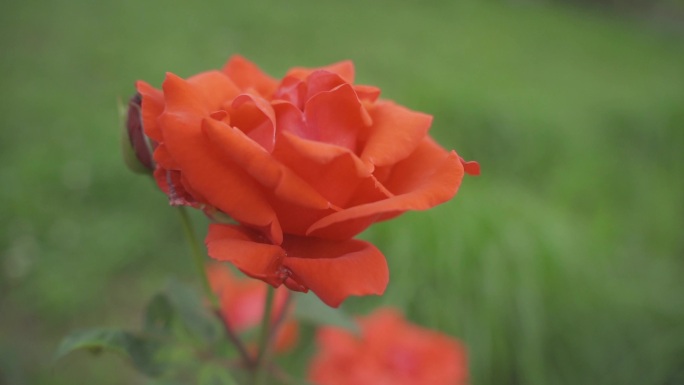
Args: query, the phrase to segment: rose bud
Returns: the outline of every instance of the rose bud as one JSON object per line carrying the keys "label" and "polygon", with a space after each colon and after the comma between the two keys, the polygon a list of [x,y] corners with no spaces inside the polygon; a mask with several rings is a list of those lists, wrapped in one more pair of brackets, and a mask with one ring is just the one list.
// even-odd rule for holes
{"label": "rose bud", "polygon": [[144,134],[142,121],[141,110],[142,96],[137,92],[129,101],[126,117],[125,126],[126,131],[122,132],[121,145],[124,160],[129,169],[136,173],[151,174],[155,167],[154,161],[152,155],[154,146],[148,137]]}

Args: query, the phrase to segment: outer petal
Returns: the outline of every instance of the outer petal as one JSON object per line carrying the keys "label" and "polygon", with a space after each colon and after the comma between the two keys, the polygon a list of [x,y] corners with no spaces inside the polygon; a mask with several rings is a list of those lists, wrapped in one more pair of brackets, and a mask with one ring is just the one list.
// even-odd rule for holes
{"label": "outer petal", "polygon": [[252,62],[239,55],[233,55],[221,70],[228,76],[243,90],[254,89],[263,96],[269,98],[273,93],[277,86],[277,81],[262,71]]}
{"label": "outer petal", "polygon": [[301,291],[311,290],[325,303],[335,308],[350,295],[383,294],[389,279],[389,273],[386,261],[381,252],[370,243],[352,239],[337,241],[287,235],[281,247],[269,244],[254,231],[238,225],[227,225],[211,224],[205,241],[210,256],[215,259],[230,262],[246,274],[254,278],[260,279],[276,287],[284,283]]}
{"label": "outer petal", "polygon": [[173,170],[168,170],[161,167],[157,167],[153,174],[155,180],[160,189],[168,196],[170,205],[184,205],[196,207],[201,206],[198,202],[200,199],[187,192],[185,187],[181,180],[180,172]]}
{"label": "outer petal", "polygon": [[142,106],[141,116],[143,124],[143,128],[147,136],[157,142],[162,141],[162,134],[157,124],[157,119],[163,111],[164,107],[164,96],[162,92],[143,81],[136,81],[136,87],[142,98],[141,108]]}
{"label": "outer petal", "polygon": [[217,121],[206,118],[203,122],[203,129],[210,141],[225,157],[238,165],[268,190],[273,192],[279,198],[299,206],[324,210],[330,207],[330,203],[308,184],[288,168],[279,162],[258,144],[249,138],[239,130]]}
{"label": "outer petal", "polygon": [[426,135],[432,122],[432,117],[423,113],[412,111],[402,106],[389,102],[382,102],[375,105],[370,111],[373,122],[368,135],[365,147],[361,153],[361,159],[377,166],[383,166],[392,165],[409,156],[421,142]]}
{"label": "outer petal", "polygon": [[467,174],[475,176],[480,175],[480,166],[478,162],[474,161],[465,161],[462,157],[460,162],[464,165],[464,169]]}
{"label": "outer petal", "polygon": [[360,100],[365,101],[372,103],[376,101],[380,95],[381,91],[378,87],[366,85],[354,85],[354,89],[358,96]]}
{"label": "outer petal", "polygon": [[354,84],[355,72],[353,61],[349,60],[338,62],[327,66],[314,68],[296,67],[289,70],[286,75],[296,77],[303,80],[312,73],[319,70],[325,70],[337,74],[341,77],[348,83]]}
{"label": "outer petal", "polygon": [[158,144],[154,152],[154,161],[160,166],[166,169],[172,169],[176,170],[180,167],[176,161],[173,158],[169,152],[165,144],[163,142]]}
{"label": "outer petal", "polygon": [[163,84],[164,94],[167,101],[166,108],[159,121],[163,129],[164,143],[171,157],[178,163],[180,170],[192,188],[203,196],[209,204],[218,208],[241,222],[265,229],[274,243],[279,244],[283,238],[279,223],[260,186],[236,164],[224,161],[225,155],[218,151],[202,131],[201,126],[203,117],[210,109],[202,101],[200,91],[187,82],[173,74],[169,74]]}
{"label": "outer petal", "polygon": [[424,193],[424,208],[430,208],[453,197],[457,191],[463,176],[464,172],[460,158],[455,151],[447,151],[438,144],[431,137],[426,137],[409,157],[397,163],[383,181],[387,188],[395,194],[413,194],[419,192]]}
{"label": "outer petal", "polygon": [[292,271],[295,280],[311,290],[325,303],[333,307],[339,306],[342,301],[351,295],[379,295],[383,293],[389,281],[389,272],[385,258],[377,248],[368,242],[352,239],[341,241],[332,241],[307,237],[287,236],[282,247],[288,251],[282,265]]}
{"label": "outer petal", "polygon": [[229,261],[240,270],[251,277],[264,280],[269,283],[276,286],[281,283],[273,279],[277,276],[280,264],[285,255],[284,250],[278,246],[265,243],[266,239],[260,239],[256,233],[241,226],[231,225],[211,224],[205,242],[207,246],[209,256],[220,261]]}
{"label": "outer petal", "polygon": [[424,210],[442,203],[452,198],[456,193],[463,177],[464,171],[458,155],[453,151],[448,153],[438,145],[431,138],[425,138],[413,154],[393,167],[390,174],[383,183],[395,196],[387,199],[371,203],[359,205],[330,215],[313,224],[306,234],[333,239],[342,239],[351,237],[359,233],[375,221],[387,218],[408,210]]}
{"label": "outer petal", "polygon": [[233,99],[238,96],[241,92],[237,85],[226,75],[218,71],[208,71],[193,76],[187,79],[187,82],[193,86],[203,98],[204,105],[212,112],[220,108],[225,102]]}

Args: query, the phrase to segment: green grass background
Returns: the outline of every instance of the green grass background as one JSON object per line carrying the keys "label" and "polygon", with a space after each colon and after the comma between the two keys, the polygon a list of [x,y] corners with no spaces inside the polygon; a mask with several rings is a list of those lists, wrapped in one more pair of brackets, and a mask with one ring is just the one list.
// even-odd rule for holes
{"label": "green grass background", "polygon": [[[75,329],[96,326],[136,328],[144,305],[172,274],[193,281],[193,270],[177,218],[150,180],[128,173],[119,158],[116,102],[132,95],[137,78],[159,86],[166,70],[184,76],[220,66],[233,53],[243,54],[277,77],[294,65],[317,66],[344,59],[355,60],[359,82],[381,86],[384,97],[435,116],[432,134],[445,146],[481,163],[483,176],[466,178],[456,199],[427,213],[410,213],[394,221],[375,226],[363,235],[387,254],[392,280],[384,297],[352,299],[343,308],[361,314],[383,304],[401,308],[410,320],[460,338],[468,346],[472,384],[684,384],[684,38],[643,23],[588,10],[537,3],[464,0],[460,2],[362,1],[326,2],[133,0],[68,2],[28,0],[5,5],[0,21],[0,384],[143,384],[148,383],[117,356],[76,354],[54,364],[50,361],[60,337]],[[284,359],[299,375],[305,366],[303,353]]]}

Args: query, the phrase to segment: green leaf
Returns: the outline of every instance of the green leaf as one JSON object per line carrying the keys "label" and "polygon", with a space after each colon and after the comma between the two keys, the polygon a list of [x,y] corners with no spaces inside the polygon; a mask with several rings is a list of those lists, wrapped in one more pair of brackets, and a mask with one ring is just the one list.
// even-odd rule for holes
{"label": "green leaf", "polygon": [[133,365],[141,372],[150,376],[156,376],[162,373],[164,369],[160,362],[155,359],[161,349],[161,344],[157,341],[127,332],[113,329],[91,329],[74,333],[64,338],[57,350],[55,359],[58,359],[74,351],[83,349],[88,350],[93,353],[98,353],[102,351],[111,351],[122,355],[130,359]]}
{"label": "green leaf", "polygon": [[180,320],[192,335],[206,342],[213,342],[219,339],[222,335],[222,328],[217,318],[205,305],[205,300],[193,287],[183,284],[173,278],[169,283],[166,291],[169,303],[177,313]]}
{"label": "green leaf", "polygon": [[151,334],[164,336],[169,334],[175,314],[173,307],[167,296],[161,293],[154,296],[147,306],[144,319],[143,330]]}
{"label": "green leaf", "polygon": [[302,294],[296,293],[294,298],[295,302],[294,317],[303,322],[308,322],[320,326],[333,326],[342,328],[358,334],[360,330],[355,321],[348,315],[341,310],[332,308],[322,302],[319,298],[312,294]]}

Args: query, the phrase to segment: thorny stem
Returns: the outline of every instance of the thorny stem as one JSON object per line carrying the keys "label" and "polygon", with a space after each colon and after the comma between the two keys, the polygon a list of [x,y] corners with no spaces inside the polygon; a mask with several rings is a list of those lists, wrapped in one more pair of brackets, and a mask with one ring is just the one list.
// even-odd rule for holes
{"label": "thorny stem", "polygon": [[270,343],[270,324],[271,314],[273,306],[275,294],[275,290],[272,286],[268,285],[261,327],[260,341],[259,346],[257,359],[256,359],[254,375],[252,385],[261,385],[265,383],[267,372],[267,365]]}
{"label": "thorny stem", "polygon": [[[221,306],[209,283],[205,270],[204,255],[194,231],[191,220],[184,206],[178,206],[178,211],[180,215],[184,233],[188,241],[194,261],[206,295],[210,300],[213,312],[221,319],[228,337],[238,350],[246,367],[254,369],[253,385],[260,385],[265,384],[266,376],[268,371],[269,348],[279,325],[283,322],[291,296],[288,296],[281,312],[272,327],[270,327],[270,317],[273,307],[275,293],[275,289],[269,285],[267,291],[261,328],[260,343],[257,358],[253,359],[240,339],[235,333],[227,321],[223,319],[221,312]],[[283,376],[282,372],[278,374],[279,378]]]}

